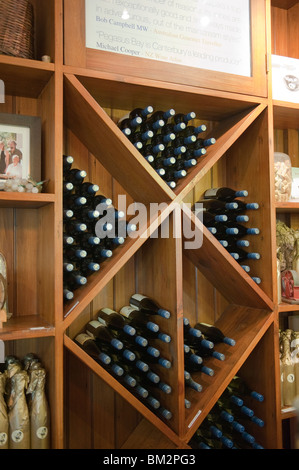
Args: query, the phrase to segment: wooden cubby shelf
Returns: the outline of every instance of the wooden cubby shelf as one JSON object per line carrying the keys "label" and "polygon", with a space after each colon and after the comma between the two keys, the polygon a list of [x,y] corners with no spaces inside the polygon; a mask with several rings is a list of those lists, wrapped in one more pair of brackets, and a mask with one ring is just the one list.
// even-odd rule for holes
{"label": "wooden cubby shelf", "polygon": [[31,338],[39,338],[51,336],[55,336],[55,328],[42,319],[39,315],[32,315],[30,316],[23,316],[13,317],[6,323],[0,331],[0,339],[4,341],[11,341],[20,339]]}
{"label": "wooden cubby shelf", "polygon": [[55,194],[38,193],[40,194],[31,194],[29,193],[25,195],[22,193],[18,193],[8,192],[10,193],[0,192],[0,208],[39,208],[44,206],[48,204],[54,203],[55,199]]}

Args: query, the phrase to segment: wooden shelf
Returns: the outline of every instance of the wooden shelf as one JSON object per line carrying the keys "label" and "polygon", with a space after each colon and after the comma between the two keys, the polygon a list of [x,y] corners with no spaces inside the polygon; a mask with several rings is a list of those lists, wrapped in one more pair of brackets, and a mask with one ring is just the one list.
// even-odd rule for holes
{"label": "wooden shelf", "polygon": [[16,317],[12,316],[10,320],[7,321],[0,330],[0,339],[4,341],[10,341],[20,339],[37,338],[53,336],[55,335],[55,328],[43,320],[40,316],[36,315],[29,316],[20,316]]}
{"label": "wooden shelf", "polygon": [[295,201],[294,202],[290,201],[286,202],[276,202],[275,205],[276,211],[277,213],[288,212],[297,212],[299,209],[299,202]]}
{"label": "wooden shelf", "polygon": [[[232,257],[227,251],[199,220],[186,206],[183,217],[192,222],[192,230],[198,230],[202,232],[203,236],[202,246],[197,249],[184,250],[185,255],[190,259],[199,270],[216,288],[227,300],[238,305],[245,305],[258,308],[273,310],[273,303],[271,300]],[[229,271],[230,275],[226,276]]]}
{"label": "wooden shelf", "polygon": [[46,63],[38,61],[1,55],[0,54],[1,77],[5,85],[5,95],[21,96],[33,98],[37,98],[40,94],[50,79],[54,72],[54,64],[50,63]]}
{"label": "wooden shelf", "polygon": [[282,303],[278,305],[278,311],[280,312],[284,312],[299,311],[299,304],[295,304],[283,303],[282,301]]}
{"label": "wooden shelf", "polygon": [[273,314],[269,314],[266,310],[255,309],[230,305],[222,314],[216,325],[230,337],[236,339],[236,344],[233,348],[223,344],[217,344],[217,350],[225,355],[226,359],[220,363],[216,359],[210,358],[205,362],[207,366],[215,370],[215,375],[211,377],[201,373],[191,374],[193,379],[203,386],[203,391],[199,393],[191,389],[186,389],[186,398],[190,400],[193,406],[186,411],[186,420],[184,441],[188,442],[198,427],[229,383],[240,367],[246,360],[273,321]]}
{"label": "wooden shelf", "polygon": [[0,208],[37,208],[42,207],[48,204],[55,202],[55,194],[40,193],[36,194],[30,193],[4,192],[0,192]]}
{"label": "wooden shelf", "polygon": [[279,129],[299,129],[299,104],[274,100],[273,103],[274,128]]}
{"label": "wooden shelf", "polygon": [[296,409],[292,406],[286,406],[281,409],[281,419],[284,420],[284,419],[297,418],[297,414]]}
{"label": "wooden shelf", "polygon": [[181,442],[178,436],[161,420],[144,405],[140,400],[130,393],[130,391],[124,387],[107,371],[99,364],[88,355],[73,341],[66,335],[64,335],[64,345],[83,362],[96,374],[118,393],[128,402],[135,407],[138,412],[140,413],[162,432],[169,439],[176,444],[180,446]]}

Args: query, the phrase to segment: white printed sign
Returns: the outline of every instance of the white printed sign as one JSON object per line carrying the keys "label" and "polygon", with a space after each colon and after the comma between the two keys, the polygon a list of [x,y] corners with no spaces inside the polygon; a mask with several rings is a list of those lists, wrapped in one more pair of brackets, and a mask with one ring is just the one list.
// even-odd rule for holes
{"label": "white printed sign", "polygon": [[89,48],[194,67],[245,76],[251,76],[250,0],[96,0],[85,0],[86,16],[86,47]]}
{"label": "white printed sign", "polygon": [[285,56],[272,55],[272,95],[273,99],[283,101],[291,102],[295,103],[299,103],[299,60],[294,58],[285,57]]}

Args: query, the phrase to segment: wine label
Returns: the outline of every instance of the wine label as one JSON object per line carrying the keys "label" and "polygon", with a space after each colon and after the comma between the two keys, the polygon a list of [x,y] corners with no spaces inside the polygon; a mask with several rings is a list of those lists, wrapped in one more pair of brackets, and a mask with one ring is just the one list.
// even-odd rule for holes
{"label": "wine label", "polygon": [[1,432],[0,435],[0,449],[2,445],[3,446],[7,443],[8,437],[7,433],[3,432]]}
{"label": "wine label", "polygon": [[44,426],[40,427],[39,427],[36,432],[36,436],[40,439],[42,440],[46,438],[48,434],[48,428]]}
{"label": "wine label", "polygon": [[108,324],[103,318],[99,317],[98,319],[99,323],[107,327],[108,325]]}
{"label": "wine label", "polygon": [[85,333],[81,333],[83,334],[79,334],[76,338],[76,340],[79,344],[83,345],[87,340],[90,340],[91,336]]}
{"label": "wine label", "polygon": [[88,323],[93,327],[96,328],[100,325],[102,324],[100,322],[96,320],[93,320]]}
{"label": "wine label", "polygon": [[104,308],[102,309],[101,309],[104,313],[108,315],[116,313],[115,311],[109,308]]}
{"label": "wine label", "polygon": [[216,195],[219,188],[212,188],[208,189],[205,193],[205,198],[207,198],[212,197]]}
{"label": "wine label", "polygon": [[295,377],[294,374],[290,373],[292,374],[288,374],[287,376],[287,380],[289,383],[293,383],[295,381]]}
{"label": "wine label", "polygon": [[23,440],[24,434],[21,430],[16,430],[11,433],[11,438],[13,442],[18,443],[19,443]]}
{"label": "wine label", "polygon": [[201,322],[199,322],[203,325],[209,327],[213,326],[212,325],[207,323]]}
{"label": "wine label", "polygon": [[136,311],[136,308],[128,306],[123,307],[120,311],[120,313],[124,316],[128,318],[130,314],[132,311]]}
{"label": "wine label", "polygon": [[135,294],[131,296],[133,297],[132,298],[138,301],[140,301],[148,297],[145,296],[140,294]]}

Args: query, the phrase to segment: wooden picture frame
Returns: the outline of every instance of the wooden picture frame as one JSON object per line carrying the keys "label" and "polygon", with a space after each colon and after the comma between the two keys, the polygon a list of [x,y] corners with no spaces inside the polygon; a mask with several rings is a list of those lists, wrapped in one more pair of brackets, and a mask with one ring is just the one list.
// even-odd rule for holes
{"label": "wooden picture frame", "polygon": [[268,93],[267,60],[267,47],[265,33],[267,10],[266,0],[250,0],[251,62],[251,76],[242,76],[181,65],[126,55],[118,54],[108,51],[91,49],[86,47],[85,6],[85,0],[64,0],[64,29],[65,33],[64,54],[64,63],[68,66],[98,71],[99,74],[111,74],[111,78],[126,76],[139,79],[141,84],[144,80],[156,80],[217,90],[251,95],[263,97],[267,97]]}
{"label": "wooden picture frame", "polygon": [[41,178],[41,119],[35,116],[17,115],[4,113],[0,113],[0,179],[17,178],[28,178],[29,176],[38,183]]}

